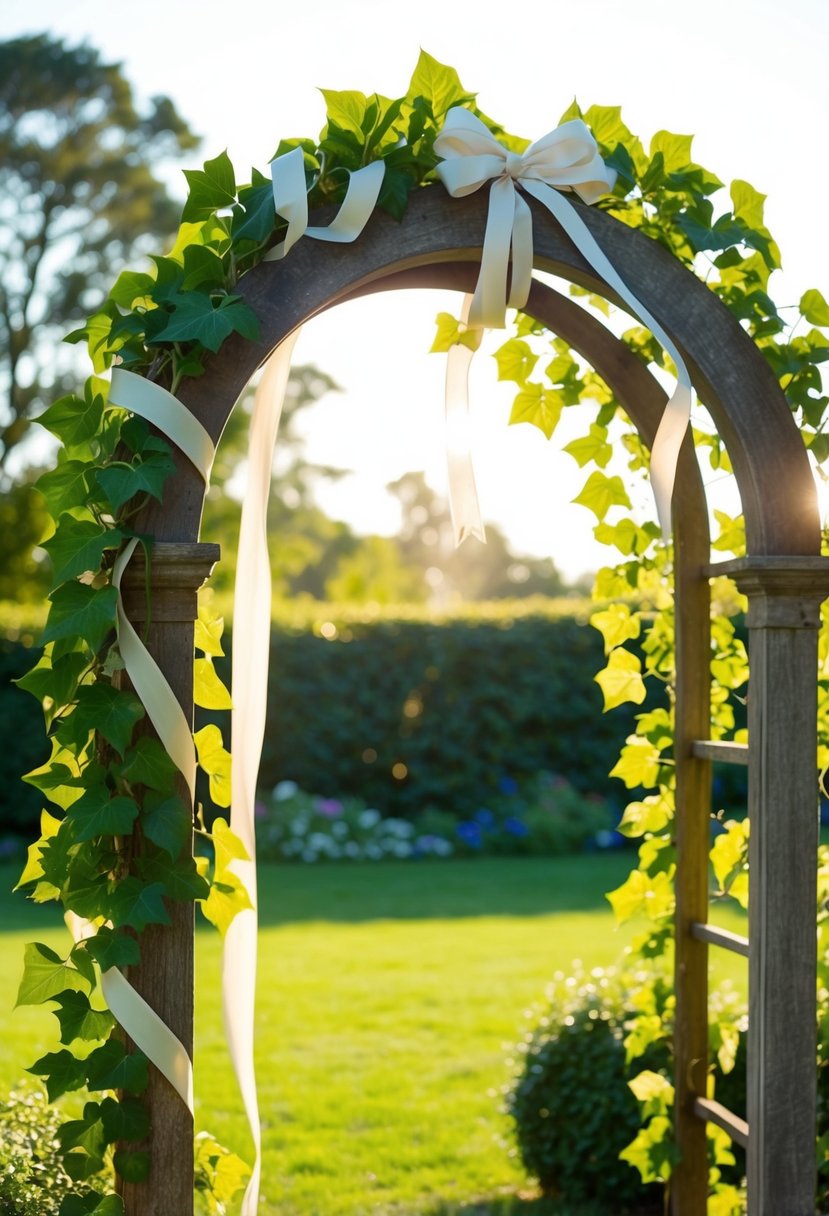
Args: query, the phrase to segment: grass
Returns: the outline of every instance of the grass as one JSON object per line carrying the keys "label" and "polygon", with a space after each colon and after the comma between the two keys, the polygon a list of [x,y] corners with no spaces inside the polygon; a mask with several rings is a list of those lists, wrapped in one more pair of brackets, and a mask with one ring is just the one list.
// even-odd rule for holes
{"label": "grass", "polygon": [[[624,880],[633,855],[616,853],[566,858],[298,867],[264,866],[260,880],[262,893],[257,1041],[260,1099],[264,1128],[263,1214],[286,1216],[359,1216],[372,1213],[428,1216],[574,1216],[537,1199],[510,1148],[497,1093],[508,1077],[507,1050],[525,1031],[525,1011],[540,998],[552,973],[579,957],[587,967],[613,964],[637,927],[616,930],[603,893]],[[196,1121],[244,1156],[250,1151],[241,1104],[232,1081],[221,1029],[218,938],[208,927],[197,935]],[[15,879],[0,870],[0,1009],[9,1010],[20,972],[23,943],[36,938],[65,949],[66,938],[51,908],[38,908],[5,894]],[[54,1019],[43,1010],[26,1008],[5,1016],[0,1039],[0,1086],[15,1084],[27,1063],[54,1045]]]}

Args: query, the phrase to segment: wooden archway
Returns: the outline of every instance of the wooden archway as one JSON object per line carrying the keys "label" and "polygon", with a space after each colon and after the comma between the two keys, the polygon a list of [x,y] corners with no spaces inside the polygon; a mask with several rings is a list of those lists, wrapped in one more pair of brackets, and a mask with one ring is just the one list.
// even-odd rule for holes
{"label": "wooden archway", "polygon": [[[673,1192],[673,1216],[705,1216],[707,1189],[705,1120],[717,1122],[747,1146],[750,1216],[812,1216],[814,1209],[815,1078],[815,953],[817,813],[815,780],[817,633],[820,603],[829,590],[829,560],[821,559],[816,493],[805,450],[785,399],[761,354],[717,297],[663,248],[603,213],[583,207],[582,217],[620,274],[681,348],[700,397],[711,413],[734,467],[746,517],[747,558],[711,567],[706,504],[690,438],[684,445],[674,500],[677,608],[677,712],[676,1117],[681,1157]],[[401,225],[377,212],[356,244],[335,247],[304,239],[284,262],[262,264],[243,278],[238,289],[259,317],[263,337],[257,345],[233,336],[209,363],[204,378],[184,382],[179,395],[217,443],[230,412],[255,371],[284,337],[313,316],[358,294],[406,286],[472,289],[481,255],[487,200],[479,195],[454,201],[437,188],[417,192]],[[157,597],[147,643],[187,713],[191,715],[193,594],[216,547],[198,543],[204,486],[186,458],[179,456],[162,505],[149,504],[135,526],[155,538],[152,578]],[[748,765],[752,900],[747,941],[707,925],[710,772],[713,759]],[[748,1121],[707,1100],[707,951],[711,943],[748,954],[750,998]],[[751,678],[748,747],[709,741],[709,577],[729,573],[748,596]],[[625,347],[588,314],[548,288],[535,284],[526,310],[569,342],[608,381],[649,445],[666,397],[657,383]],[[123,1191],[127,1216],[184,1216],[193,1210],[190,1119],[165,1081],[152,1070],[153,1169],[149,1183]],[[142,964],[129,979],[192,1052],[192,909],[177,904],[172,927],[148,929]],[[613,300],[613,295],[545,212],[534,206],[535,265]],[[140,620],[144,577],[135,561],[132,594],[125,580],[126,611]]]}

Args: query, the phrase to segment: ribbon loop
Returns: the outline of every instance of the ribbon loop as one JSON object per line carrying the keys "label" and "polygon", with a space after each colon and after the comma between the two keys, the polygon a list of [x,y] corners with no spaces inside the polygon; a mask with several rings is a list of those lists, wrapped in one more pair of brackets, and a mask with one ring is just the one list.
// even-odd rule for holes
{"label": "ribbon loop", "polygon": [[[514,153],[499,143],[480,119],[461,106],[449,110],[444,126],[434,143],[435,152],[444,159],[436,166],[439,177],[452,197],[464,197],[490,182],[489,204],[479,276],[469,311],[470,328],[504,328],[507,307],[523,308],[530,291],[533,262],[532,220],[530,210],[518,188],[531,195],[552,214],[590,265],[654,334],[677,365],[678,382],[660,422],[651,455],[651,478],[662,535],[669,538],[671,501],[679,450],[691,414],[692,388],[688,369],[671,338],[623,281],[564,192],[573,192],[589,205],[613,188],[616,174],[602,161],[595,139],[582,119],[571,119],[528,146],[523,153]],[[452,346],[448,357],[450,363],[469,362],[459,346]],[[450,377],[455,384],[467,381],[455,368]],[[513,272],[508,292],[507,285],[510,259]]]}
{"label": "ribbon loop", "polygon": [[275,212],[289,223],[285,238],[265,254],[264,261],[282,260],[303,235],[330,242],[347,243],[354,241],[362,232],[376,205],[385,175],[385,163],[381,160],[375,161],[351,173],[346,195],[334,220],[327,226],[308,226],[308,209],[303,150],[298,147],[271,161],[272,182]]}

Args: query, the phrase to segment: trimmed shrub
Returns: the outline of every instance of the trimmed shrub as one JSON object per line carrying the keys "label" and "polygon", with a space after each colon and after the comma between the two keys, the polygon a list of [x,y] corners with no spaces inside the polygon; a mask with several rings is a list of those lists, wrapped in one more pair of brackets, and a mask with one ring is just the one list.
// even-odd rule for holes
{"label": "trimmed shrub", "polygon": [[528,1173],[537,1178],[545,1195],[575,1205],[593,1201],[619,1216],[626,1212],[660,1212],[665,1190],[661,1184],[643,1185],[638,1171],[618,1156],[634,1138],[641,1126],[640,1107],[627,1082],[644,1068],[666,1072],[670,1064],[665,1043],[650,1048],[646,1057],[627,1064],[623,1041],[625,1023],[629,1015],[630,978],[598,969],[590,975],[559,979],[549,993],[550,1006],[520,1047],[523,1058],[518,1075],[506,1094],[506,1110],[512,1120],[518,1152]]}

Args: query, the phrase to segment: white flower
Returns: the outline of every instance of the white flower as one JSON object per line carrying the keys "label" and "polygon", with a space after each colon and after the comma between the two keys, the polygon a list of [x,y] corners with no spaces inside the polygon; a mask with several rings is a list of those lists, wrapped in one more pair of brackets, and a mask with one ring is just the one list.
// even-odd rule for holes
{"label": "white flower", "polygon": [[369,808],[362,811],[358,817],[358,822],[360,827],[366,829],[370,829],[380,822],[381,816],[377,810]]}
{"label": "white flower", "polygon": [[348,841],[344,847],[344,852],[347,857],[354,859],[358,859],[362,858],[362,851],[358,844],[353,841]]}
{"label": "white flower", "polygon": [[349,829],[348,824],[341,820],[333,823],[331,829],[333,836],[340,839],[348,835]]}
{"label": "white flower", "polygon": [[278,801],[283,801],[291,798],[298,792],[299,788],[296,782],[289,780],[283,780],[276,785],[272,792],[272,797]]}
{"label": "white flower", "polygon": [[405,820],[397,818],[390,818],[385,821],[384,827],[391,835],[403,839],[411,838],[414,833],[414,828],[412,824]]}
{"label": "white flower", "polygon": [[433,839],[432,848],[435,853],[440,856],[450,856],[454,851],[453,845],[447,840],[439,837]]}
{"label": "white flower", "polygon": [[312,849],[306,848],[301,852],[302,860],[308,863],[312,863],[317,861],[318,854]]}
{"label": "white flower", "polygon": [[301,836],[305,834],[307,830],[308,824],[307,818],[300,816],[293,820],[290,825],[291,831],[294,836]]}
{"label": "white flower", "polygon": [[405,858],[411,856],[412,850],[408,843],[401,841],[393,845],[391,850],[396,857],[401,858]]}
{"label": "white flower", "polygon": [[370,843],[366,845],[365,854],[369,859],[376,860],[382,858],[383,854],[383,849],[376,844]]}

